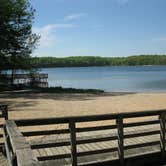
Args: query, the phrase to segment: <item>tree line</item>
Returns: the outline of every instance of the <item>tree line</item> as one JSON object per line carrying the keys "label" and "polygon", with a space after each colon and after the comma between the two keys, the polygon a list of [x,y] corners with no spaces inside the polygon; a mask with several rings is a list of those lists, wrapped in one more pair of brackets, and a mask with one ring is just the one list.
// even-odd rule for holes
{"label": "tree line", "polygon": [[137,56],[121,57],[102,57],[88,56],[84,56],[66,57],[62,58],[52,57],[36,57],[32,58],[32,66],[35,68],[40,68],[59,67],[79,67],[98,66],[127,66],[146,65],[166,65],[166,55],[141,55]]}

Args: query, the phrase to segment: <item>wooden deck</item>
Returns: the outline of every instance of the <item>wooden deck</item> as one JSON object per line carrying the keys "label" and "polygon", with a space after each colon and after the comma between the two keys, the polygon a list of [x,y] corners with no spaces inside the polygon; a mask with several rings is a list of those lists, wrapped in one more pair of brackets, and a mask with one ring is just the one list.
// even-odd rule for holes
{"label": "wooden deck", "polygon": [[0,166],[8,166],[7,159],[0,151]]}
{"label": "wooden deck", "polygon": [[[28,74],[23,74],[19,73],[21,74],[14,74],[14,84],[16,85],[23,84],[28,85],[33,79],[36,82],[39,87],[48,87],[48,74],[44,73],[36,73],[32,74],[26,73]],[[2,76],[8,78],[9,82],[11,80],[12,76],[11,74],[0,74],[0,76]]]}
{"label": "wooden deck", "polygon": [[7,105],[0,105],[0,166],[7,166],[8,164],[7,163],[7,159],[2,152],[3,147],[4,148],[3,133],[3,128],[2,130],[4,122],[4,121],[8,119],[8,110]]}
{"label": "wooden deck", "polygon": [[[160,144],[159,146],[160,137],[159,132],[158,134],[133,138],[126,139],[124,143],[124,145],[129,147],[133,149],[126,150],[124,154],[125,158],[132,158],[130,157],[141,155],[153,153],[160,152]],[[118,142],[117,140],[114,140],[110,141],[105,141],[96,143],[89,143],[77,146],[77,152],[86,152],[90,151],[95,152],[96,150],[105,149],[111,149],[113,148],[118,149]],[[34,153],[39,160],[43,160],[49,156],[55,156],[70,153],[70,146],[63,146],[59,147],[43,148],[33,150]],[[82,157],[78,157],[78,163],[81,164],[86,164],[99,161],[115,160],[118,159],[118,151],[114,152],[110,152],[99,154],[95,154],[90,156]],[[108,130],[108,131],[92,133],[89,132],[85,133],[80,133],[77,137],[77,141],[93,139],[101,139],[108,138],[117,137],[117,131],[115,130]],[[69,135],[62,135],[58,136],[58,140],[56,135],[54,136],[48,136],[44,138],[44,140],[39,139],[35,141],[30,141],[30,143],[33,147],[37,146],[42,145],[45,143],[50,143],[50,144],[67,142],[71,140]],[[144,126],[140,127],[136,127],[133,129],[129,129],[125,131],[124,135],[128,135],[149,132],[155,133],[155,132],[160,130],[160,129],[159,125],[150,125],[147,127]],[[71,160],[69,159],[61,159],[62,166],[63,165],[71,165]],[[144,143],[149,143],[154,141],[154,145],[156,142],[156,145],[148,146],[143,146]],[[137,146],[135,149],[134,146],[135,145]],[[140,144],[140,145],[139,149],[138,144]]]}
{"label": "wooden deck", "polygon": [[[166,130],[166,110],[158,110],[156,111],[149,111],[129,113],[124,113],[100,115],[72,117],[51,118],[43,119],[15,120],[16,121],[7,120],[4,130],[4,137],[8,160],[11,165],[24,166],[24,162],[28,166],[53,166],[70,165],[74,166],[81,165],[104,165],[137,166],[135,165],[141,166],[149,164],[152,165],[158,165],[166,163],[166,153],[165,144],[166,140],[165,136]],[[108,123],[101,126],[92,125],[94,121],[108,121]],[[47,130],[39,128],[42,126],[47,126]],[[147,120],[138,119],[145,117]],[[55,124],[56,128],[52,129]],[[56,126],[58,125],[62,127],[62,128]],[[28,127],[28,130],[25,128]]]}

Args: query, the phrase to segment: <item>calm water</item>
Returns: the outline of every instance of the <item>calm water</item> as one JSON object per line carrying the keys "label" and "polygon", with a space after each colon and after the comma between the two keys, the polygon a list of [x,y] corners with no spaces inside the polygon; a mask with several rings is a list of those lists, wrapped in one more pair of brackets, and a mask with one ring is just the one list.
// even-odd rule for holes
{"label": "calm water", "polygon": [[134,67],[77,67],[67,68],[69,67],[63,68],[50,68],[42,69],[42,72],[46,72],[49,76],[48,80],[49,82],[49,86],[58,86],[78,88],[92,88],[103,89],[106,91],[110,92],[114,91],[137,92],[144,92],[144,91],[148,92],[161,91],[159,92],[166,91],[166,66],[136,66]]}

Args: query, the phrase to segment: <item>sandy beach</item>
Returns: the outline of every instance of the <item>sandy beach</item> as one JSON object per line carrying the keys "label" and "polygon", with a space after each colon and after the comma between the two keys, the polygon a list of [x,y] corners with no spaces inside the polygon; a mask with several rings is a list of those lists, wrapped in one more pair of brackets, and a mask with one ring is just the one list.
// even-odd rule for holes
{"label": "sandy beach", "polygon": [[[9,119],[20,119],[43,118],[57,117],[70,116],[93,115],[102,114],[139,111],[150,110],[166,109],[166,93],[129,93],[131,94],[123,93],[109,93],[97,95],[91,94],[62,94],[32,93],[25,94],[0,94],[0,104],[9,104]],[[31,126],[21,128],[22,131],[43,130],[51,130],[57,129],[68,128],[68,126],[63,124],[59,125],[57,125]],[[115,120],[106,121],[87,122],[77,123],[77,127],[94,126],[99,126],[106,125],[115,124]],[[156,117],[145,117],[137,118],[125,119],[125,122],[142,121],[159,118],[155,116]],[[47,139],[46,138],[50,139],[50,136],[42,136],[41,138]]]}
{"label": "sandy beach", "polygon": [[53,117],[69,116],[86,115],[103,114],[110,113],[125,112],[140,111],[149,110],[166,109],[166,93],[133,93],[129,94],[123,93],[113,93],[96,95],[90,94],[63,94],[31,93],[25,94],[0,94],[0,104],[9,104],[9,118],[12,119],[30,118]]}

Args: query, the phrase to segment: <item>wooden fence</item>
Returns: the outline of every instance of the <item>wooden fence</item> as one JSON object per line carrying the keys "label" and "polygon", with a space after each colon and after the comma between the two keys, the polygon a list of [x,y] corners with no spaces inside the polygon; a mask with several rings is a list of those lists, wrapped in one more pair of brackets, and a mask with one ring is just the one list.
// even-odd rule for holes
{"label": "wooden fence", "polygon": [[3,126],[5,122],[6,119],[7,121],[8,117],[8,109],[7,105],[0,105],[0,150],[1,152],[4,146],[3,137]]}
{"label": "wooden fence", "polygon": [[[133,163],[136,158],[140,165],[146,163],[139,158],[143,159],[147,158],[149,162],[155,162],[160,163],[165,162],[166,154],[165,144],[166,140],[165,138],[166,128],[165,124],[166,118],[166,110],[159,110],[155,111],[133,112],[127,113],[108,114],[102,115],[83,116],[71,117],[65,117],[41,119],[33,119],[23,120],[7,121],[4,129],[5,133],[5,142],[8,159],[11,166],[15,165],[22,166],[27,165],[25,166],[38,165],[60,165],[59,160],[61,159],[70,158],[72,166],[83,165],[106,165],[111,162],[121,165],[119,166],[130,165],[137,165]],[[100,154],[110,153],[117,152],[118,154],[118,159],[114,160],[106,161],[102,160],[94,162],[89,163],[79,163],[78,160],[79,157],[89,156]],[[61,147],[63,146],[70,146],[71,151],[68,153],[54,155],[40,156],[33,155],[33,150],[45,148]],[[81,145],[102,142],[112,141],[117,140],[117,145],[113,147],[104,148],[96,149],[97,150],[81,151],[83,152],[78,151],[78,146]],[[159,145],[160,149],[155,153],[152,159],[153,154],[149,153],[143,155],[135,154],[135,156],[126,157],[124,153],[128,150],[137,149],[144,147],[153,146]],[[68,139],[64,137],[64,139],[50,141],[44,140],[40,142],[31,143],[26,140],[26,137],[31,137],[47,135],[54,135],[57,134],[69,134],[70,138]],[[54,124],[66,124],[69,126],[63,129],[26,131],[21,131],[19,127],[50,125]],[[106,131],[107,129],[107,134],[113,130],[117,131],[112,135],[102,135],[95,137],[89,137],[78,139],[77,134],[87,132]],[[106,121],[111,120],[115,121],[115,124],[111,124],[99,126],[88,126],[78,127],[77,124],[81,123]],[[144,142],[137,142],[126,145],[125,143],[126,139],[135,139],[138,137],[143,137],[148,135],[148,139]],[[160,135],[159,139],[154,140],[150,138],[154,135]],[[140,133],[138,129],[142,126],[149,130],[143,130]],[[153,126],[157,125],[157,127],[152,127],[153,131],[148,129],[149,124]],[[131,132],[126,131],[131,128],[135,128],[137,129]],[[141,117],[146,117],[146,120],[137,120]],[[136,154],[137,153],[140,150],[136,150]],[[148,158],[148,154],[152,158]]]}

